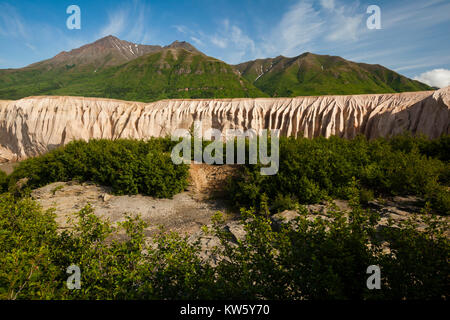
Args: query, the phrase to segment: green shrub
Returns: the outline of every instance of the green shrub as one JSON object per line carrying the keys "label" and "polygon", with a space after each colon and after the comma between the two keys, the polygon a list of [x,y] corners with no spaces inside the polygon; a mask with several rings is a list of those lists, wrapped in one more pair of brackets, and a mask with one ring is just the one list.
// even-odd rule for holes
{"label": "green shrub", "polygon": [[[273,231],[270,219],[250,211],[242,211],[242,223],[247,235],[236,244],[229,242],[229,234],[220,215],[214,216],[212,232],[221,242],[215,253],[222,257],[214,267],[200,257],[200,245],[176,234],[162,231],[149,242],[144,238],[145,223],[137,217],[129,217],[116,228],[97,217],[89,206],[77,213],[77,222],[72,229],[58,233],[53,211],[44,211],[29,198],[19,199],[5,193],[0,198],[0,299],[322,299],[448,299],[450,267],[448,263],[450,248],[449,241],[443,234],[449,226],[431,216],[426,223],[429,227],[423,231],[417,231],[417,225],[410,220],[377,231],[376,225],[380,217],[355,206],[347,219],[343,212],[330,210],[328,219],[317,218],[312,221],[303,210],[297,219],[283,226],[280,231]],[[381,290],[370,290],[366,288],[367,268],[371,265],[379,265],[381,269]],[[65,284],[69,276],[65,271],[72,264],[81,268],[81,289],[69,290]],[[117,231],[125,235],[120,242],[114,235]],[[391,252],[382,251],[387,243]],[[377,232],[383,241],[378,240]]]}
{"label": "green shrub", "polygon": [[140,176],[142,180],[142,193],[149,194],[162,198],[167,198],[184,190],[187,184],[186,182],[188,177],[188,170],[186,170],[186,166],[180,165],[177,166],[173,164],[169,153],[163,153],[152,151],[150,151],[147,155],[141,167],[141,171]]}
{"label": "green shrub", "polygon": [[0,170],[0,193],[2,193],[6,191],[7,190],[8,182],[7,175],[4,171]]}
{"label": "green shrub", "polygon": [[17,202],[10,194],[2,194],[0,200],[0,299],[22,299],[28,297],[32,297],[36,299],[49,299],[58,295],[54,291],[58,284],[56,274],[61,273],[57,266],[48,258],[52,249],[52,244],[58,239],[53,211],[42,211],[37,204],[29,199],[24,199]]}
{"label": "green shrub", "polygon": [[372,190],[364,189],[366,188],[361,188],[359,191],[359,195],[360,203],[365,204],[366,204],[374,199],[374,194]]}
{"label": "green shrub", "polygon": [[74,141],[63,147],[54,150],[42,156],[28,159],[20,163],[9,177],[9,186],[12,191],[17,181],[23,178],[28,178],[28,186],[33,189],[53,182],[74,180],[85,181],[92,181],[105,186],[111,186],[114,193],[119,194],[135,194],[140,193],[157,197],[170,197],[184,190],[187,185],[188,167],[184,164],[174,165],[170,157],[170,153],[173,143],[168,139],[152,139],[146,142],[135,140],[118,140],[112,141],[106,140]]}
{"label": "green shrub", "polygon": [[425,200],[429,202],[432,208],[438,212],[443,213],[449,215],[450,213],[450,188],[436,184],[432,184],[427,186],[427,190],[425,194]]}
{"label": "green shrub", "polygon": [[281,212],[285,210],[290,210],[295,209],[298,207],[298,203],[292,196],[288,195],[283,195],[279,193],[273,201],[272,204],[272,208],[271,208],[273,212]]}
{"label": "green shrub", "polygon": [[[379,139],[368,142],[362,135],[350,140],[334,137],[327,139],[321,137],[312,139],[298,138],[280,138],[280,161],[278,173],[272,176],[261,176],[260,171],[261,165],[246,165],[237,177],[233,179],[228,187],[230,200],[238,207],[252,208],[260,208],[260,195],[264,193],[269,197],[269,208],[278,210],[279,195],[287,195],[301,204],[316,203],[329,197],[348,199],[351,193],[349,187],[354,179],[359,180],[360,195],[363,202],[368,201],[375,196],[404,195],[416,195],[420,197],[434,199],[431,203],[434,210],[442,214],[449,214],[447,204],[448,194],[442,191],[436,192],[430,186],[447,186],[450,175],[450,164],[439,160],[446,158],[445,152],[439,152],[437,146],[445,146],[446,137],[435,140],[430,140],[403,135],[392,139]],[[430,153],[437,155],[439,159],[428,157]],[[429,149],[433,146],[432,151],[420,151]]]}

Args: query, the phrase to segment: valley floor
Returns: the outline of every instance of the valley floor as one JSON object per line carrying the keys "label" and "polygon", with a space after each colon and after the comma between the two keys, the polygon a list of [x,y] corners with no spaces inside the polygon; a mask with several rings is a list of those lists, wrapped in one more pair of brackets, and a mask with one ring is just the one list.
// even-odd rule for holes
{"label": "valley floor", "polygon": [[[187,190],[176,195],[171,199],[160,199],[148,196],[138,195],[114,195],[109,188],[90,183],[66,182],[56,182],[32,191],[32,197],[37,200],[44,209],[55,208],[56,220],[61,230],[71,227],[70,219],[75,217],[74,213],[80,210],[88,204],[92,206],[96,215],[110,221],[113,225],[125,221],[127,215],[140,215],[143,220],[149,224],[145,231],[146,237],[152,237],[162,227],[168,231],[173,231],[190,236],[201,237],[201,228],[205,225],[210,225],[212,216],[219,211],[223,213],[228,226],[236,239],[242,237],[242,228],[232,228],[238,226],[239,214],[237,209],[232,209],[222,197],[223,189],[228,178],[238,170],[238,166],[214,166],[203,164],[193,164],[190,168],[190,183]],[[389,219],[398,222],[411,218],[421,221],[424,204],[419,198],[413,196],[405,197],[398,196],[389,198],[370,201],[364,208],[376,211],[381,215],[379,227],[386,226]],[[330,207],[327,203],[305,205],[312,218],[319,216],[326,217]],[[293,220],[299,214],[294,210],[286,210],[272,216],[272,220],[276,224]],[[337,209],[344,211],[351,211],[347,200],[334,200],[333,202]],[[426,228],[426,224],[422,221],[419,225],[420,229]],[[443,219],[450,223],[450,217],[444,215]],[[450,239],[450,229],[446,234]]]}

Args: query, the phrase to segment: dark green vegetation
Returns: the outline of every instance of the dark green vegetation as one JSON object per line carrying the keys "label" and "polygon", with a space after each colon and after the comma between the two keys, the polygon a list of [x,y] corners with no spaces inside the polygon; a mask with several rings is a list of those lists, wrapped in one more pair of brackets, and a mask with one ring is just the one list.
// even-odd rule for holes
{"label": "dark green vegetation", "polygon": [[42,156],[25,160],[18,166],[8,178],[0,177],[0,182],[4,180],[4,187],[15,192],[18,181],[24,178],[27,179],[26,186],[32,189],[57,181],[68,181],[72,180],[85,181],[92,181],[101,185],[110,186],[115,194],[135,194],[139,193],[159,197],[169,198],[182,191],[187,185],[188,165],[174,165],[171,160],[170,154],[172,142],[168,139],[154,139],[147,142],[135,140],[119,140],[113,141],[103,140],[79,141],[71,142],[67,146],[56,149]]}
{"label": "dark green vegetation", "polygon": [[309,53],[305,53],[299,56],[291,58],[280,56],[276,58],[262,59],[246,62],[235,66],[246,79],[262,91],[272,96],[282,97],[316,95],[341,94],[386,93],[432,90],[429,86],[401,75],[380,65],[373,65],[352,62],[337,56],[320,55]]}
{"label": "dark green vegetation", "polygon": [[[430,218],[430,228],[420,233],[412,222],[403,222],[399,228],[387,227],[379,233],[392,249],[390,253],[383,252],[381,242],[374,235],[377,216],[363,211],[356,205],[347,220],[339,211],[331,213],[332,220],[318,219],[311,223],[303,213],[292,225],[273,232],[269,219],[243,211],[243,223],[247,232],[246,238],[234,245],[229,242],[229,234],[222,226],[220,214],[214,218],[214,228],[208,232],[218,236],[223,243],[216,252],[226,258],[213,267],[199,257],[200,248],[198,243],[190,243],[178,234],[162,232],[153,239],[154,245],[145,244],[143,230],[145,225],[140,219],[131,217],[119,227],[127,233],[126,240],[116,241],[112,235],[114,228],[94,215],[88,206],[78,213],[78,222],[73,230],[59,233],[51,211],[43,212],[31,199],[16,199],[5,193],[0,200],[0,299],[270,299],[444,299],[449,296],[448,277],[450,273],[448,261],[450,250],[449,242],[441,233],[448,227]],[[368,290],[366,268],[373,264],[381,266],[381,290]],[[78,265],[81,271],[81,290],[68,290],[66,269],[71,265]]]}
{"label": "dark green vegetation", "polygon": [[[78,141],[39,157],[23,161],[10,176],[0,175],[0,182],[6,192],[0,198],[0,299],[449,299],[448,287],[450,243],[444,232],[449,228],[445,222],[431,214],[429,206],[424,205],[426,229],[420,232],[412,219],[378,228],[379,214],[362,209],[360,204],[369,201],[373,196],[395,194],[417,194],[430,202],[435,211],[449,214],[449,136],[432,141],[405,135],[390,139],[381,139],[370,142],[361,137],[352,140],[336,139],[280,139],[280,170],[276,176],[259,176],[259,165],[246,165],[241,175],[231,182],[230,196],[238,205],[255,209],[241,209],[242,222],[247,233],[244,239],[234,242],[219,213],[213,218],[213,228],[204,231],[219,238],[221,243],[216,253],[224,258],[213,266],[201,258],[200,242],[193,243],[177,234],[163,231],[148,244],[144,236],[145,223],[136,217],[131,217],[117,228],[95,216],[89,206],[78,212],[78,222],[73,229],[58,232],[54,211],[44,211],[24,192],[17,191],[17,183],[27,176],[27,187],[34,188],[55,181],[75,179],[88,180],[111,186],[119,194],[140,192],[161,197],[169,197],[186,187],[187,165],[172,165],[169,153],[175,143],[167,139],[153,139],[147,142],[122,140],[112,141],[94,140],[89,143]],[[310,203],[335,197],[348,198],[353,211],[345,214],[334,207],[329,213],[329,219],[308,220],[306,210],[298,203]],[[274,229],[269,218],[271,213],[288,207],[296,207],[300,215],[293,223]],[[67,269],[72,264],[81,268],[81,290],[70,290],[66,287]],[[367,268],[378,264],[381,268],[381,290],[367,290]],[[126,231],[126,238],[117,241],[116,232]]]}
{"label": "dark green vegetation", "polygon": [[450,136],[444,136],[439,139],[434,140],[406,135],[402,135],[391,139],[380,139],[368,142],[362,135],[350,141],[336,137],[309,139],[280,138],[280,160],[279,171],[276,175],[264,176],[260,174],[260,165],[247,165],[240,175],[230,183],[229,192],[233,202],[239,207],[247,207],[260,208],[263,199],[268,197],[270,210],[274,212],[295,208],[296,204],[317,203],[328,198],[348,198],[354,179],[359,187],[364,203],[374,196],[407,195],[416,195],[426,200],[437,213],[450,214],[450,164],[449,160],[450,148]]}
{"label": "dark green vegetation", "polygon": [[0,70],[0,99],[18,99],[29,96],[40,95],[67,95],[112,98],[146,102],[171,98],[226,98],[283,96],[373,93],[383,93],[428,90],[433,89],[419,82],[409,79],[379,65],[370,65],[348,61],[342,58],[306,53],[294,58],[279,57],[272,59],[250,61],[236,66],[229,65],[224,62],[205,55],[186,42],[175,42],[166,47],[137,45],[110,36],[69,52],[63,52],[51,59],[40,62],[21,69]]}

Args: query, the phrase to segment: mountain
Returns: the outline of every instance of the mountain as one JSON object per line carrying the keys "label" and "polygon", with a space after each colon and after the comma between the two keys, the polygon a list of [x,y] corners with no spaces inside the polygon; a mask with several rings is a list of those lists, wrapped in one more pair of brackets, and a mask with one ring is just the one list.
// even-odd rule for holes
{"label": "mountain", "polygon": [[61,88],[52,91],[52,94],[61,95],[76,95],[102,97],[141,101],[150,101],[173,98],[211,98],[252,97],[265,96],[262,92],[240,76],[231,66],[219,60],[207,56],[197,51],[188,51],[181,47],[167,46],[156,52],[148,54],[121,65],[109,68],[89,77],[72,82]]}
{"label": "mountain", "polygon": [[204,54],[199,51],[193,46],[189,43],[184,41],[180,41],[176,40],[171,44],[163,48],[174,49],[180,48],[195,53],[197,53]]}
{"label": "mountain", "polygon": [[143,55],[160,50],[161,46],[135,44],[127,41],[121,40],[113,36],[108,36],[94,42],[68,52],[63,51],[51,59],[36,63],[29,66],[28,68],[34,68],[45,67],[49,70],[61,67],[68,69],[75,68],[75,69],[88,68],[93,68],[97,70],[121,64],[132,60]]}
{"label": "mountain", "polygon": [[222,61],[206,56],[189,43],[176,41],[165,47],[157,46],[139,45],[124,41],[112,36],[107,37],[69,52],[62,52],[51,59],[36,63],[21,69],[0,70],[0,99],[16,99],[36,95],[64,95],[102,97],[144,101],[150,101],[168,98],[212,98],[265,96],[266,95],[243,78],[229,65]]}
{"label": "mountain", "polygon": [[19,69],[0,70],[0,99],[18,99],[29,96],[44,95],[61,95],[103,97],[146,102],[170,98],[225,98],[283,96],[373,93],[384,93],[410,91],[431,90],[429,86],[407,78],[379,65],[371,65],[353,62],[337,57],[306,53],[294,58],[279,57],[252,61],[233,66],[204,54],[185,41],[176,41],[167,46],[141,45],[122,40],[112,36],[108,36],[68,52],[63,51],[54,57]]}
{"label": "mountain", "polygon": [[380,65],[374,65],[352,62],[337,56],[320,55],[307,52],[296,57],[290,58],[279,56],[275,58],[260,59],[243,63],[235,66],[242,76],[252,83],[258,88],[271,96],[283,96],[287,97],[305,95],[384,93],[429,90],[433,90],[429,86],[401,75]]}

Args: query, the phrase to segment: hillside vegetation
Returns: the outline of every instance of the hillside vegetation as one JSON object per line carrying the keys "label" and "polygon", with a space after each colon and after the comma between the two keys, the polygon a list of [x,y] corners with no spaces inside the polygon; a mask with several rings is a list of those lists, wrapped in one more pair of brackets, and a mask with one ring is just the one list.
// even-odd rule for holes
{"label": "hillside vegetation", "polygon": [[64,95],[111,98],[146,102],[171,98],[228,98],[253,97],[289,97],[303,95],[360,94],[432,90],[429,86],[401,75],[380,65],[371,65],[352,62],[339,57],[306,53],[294,58],[281,57],[251,61],[234,66],[204,54],[188,43],[176,41],[166,47],[135,44],[109,36],[68,52],[63,52],[50,59],[35,63],[24,68],[0,70],[0,99],[13,100],[36,95]]}
{"label": "hillside vegetation", "polygon": [[356,94],[387,93],[432,90],[429,86],[401,75],[380,65],[373,65],[352,62],[336,56],[320,55],[309,53],[305,53],[297,57],[289,58],[280,56],[276,58],[262,59],[246,62],[236,66],[244,78],[261,90],[271,96],[282,97],[335,94],[336,95]]}
{"label": "hillside vegetation", "polygon": [[136,101],[152,101],[169,98],[230,98],[267,96],[258,89],[237,74],[230,65],[199,53],[188,51],[182,48],[169,48],[155,53],[151,53],[128,62],[117,66],[113,66],[96,71],[95,67],[89,65],[78,68],[71,65],[44,70],[45,67],[32,67],[19,70],[0,70],[0,99],[17,99],[28,96],[37,95],[59,95],[82,96],[112,98]]}

